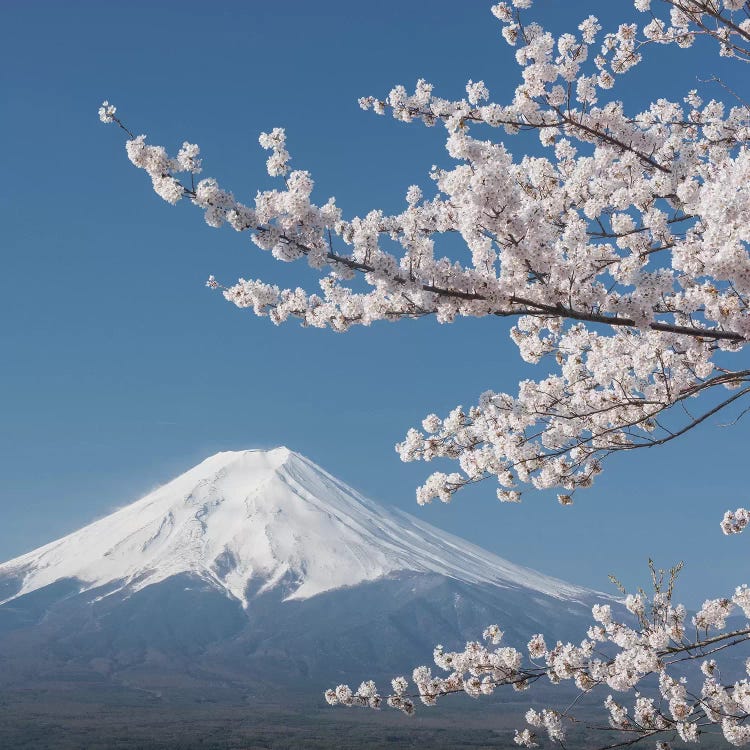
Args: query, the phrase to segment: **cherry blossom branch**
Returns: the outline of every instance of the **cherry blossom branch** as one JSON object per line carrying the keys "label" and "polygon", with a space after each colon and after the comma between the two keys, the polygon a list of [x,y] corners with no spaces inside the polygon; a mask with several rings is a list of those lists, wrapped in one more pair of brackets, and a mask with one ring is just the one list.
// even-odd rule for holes
{"label": "cherry blossom branch", "polygon": [[[468,81],[465,99],[438,98],[429,82],[418,80],[413,93],[398,85],[384,98],[364,97],[359,105],[405,122],[442,123],[452,167],[433,169],[434,196],[428,199],[416,184],[406,190],[406,209],[390,216],[377,209],[347,220],[333,199],[320,206],[312,202],[313,180],[308,172],[291,169],[284,130],[260,134],[260,145],[270,152],[266,171],[284,185],[258,193],[253,206],[245,205],[212,179],[194,180],[201,168],[198,147],[185,142],[175,158],[127,129],[107,102],[99,110],[102,121],[116,123],[128,136],[127,157],[150,176],[156,193],[172,204],[185,197],[201,209],[210,226],[230,225],[282,262],[303,259],[320,274],[319,293],[245,278],[227,287],[210,277],[208,284],[233,304],[280,323],[296,317],[303,325],[345,331],[353,326],[431,316],[443,324],[462,317],[515,318],[510,334],[525,362],[554,361],[551,374],[520,383],[517,395],[487,392],[466,412],[459,406],[442,419],[431,414],[396,447],[404,461],[450,458],[460,471],[433,473],[417,492],[418,501],[449,500],[459,488],[493,475],[499,481],[498,498],[519,501],[518,485],[561,489],[559,501],[569,505],[574,491],[590,486],[610,453],[664,444],[684,434],[745,394],[744,389],[693,417],[685,402],[716,387],[740,388],[743,374],[713,379],[718,357],[739,356],[750,336],[750,187],[750,113],[745,106],[729,109],[690,90],[680,103],[661,98],[642,112],[631,113],[607,92],[658,43],[688,48],[700,34],[717,40],[720,54],[740,60],[750,29],[750,19],[738,17],[738,0],[665,0],[670,16],[662,19],[649,0],[635,0],[636,9],[647,14],[646,24],[623,23],[606,35],[594,15],[582,20],[576,33],[553,36],[539,24],[521,19],[531,0],[494,5],[506,42],[515,47],[521,80],[507,103],[493,102],[483,81]],[[503,142],[477,139],[472,130],[502,128],[507,136],[536,131],[547,155],[515,157]],[[462,237],[468,259],[438,255],[437,242],[445,235]],[[666,414],[678,403],[686,416],[676,424]]]}
{"label": "cherry blossom branch", "polygon": [[[541,633],[533,636],[526,646],[530,665],[523,666],[523,653],[514,647],[502,646],[503,632],[494,624],[483,633],[488,646],[470,641],[461,652],[448,652],[438,645],[434,653],[435,664],[449,674],[445,677],[434,676],[428,667],[415,668],[412,679],[417,691],[409,691],[409,681],[403,677],[393,678],[391,694],[382,697],[373,681],[363,682],[356,692],[345,684],[325,692],[329,705],[380,708],[384,703],[409,715],[415,712],[417,699],[427,706],[434,706],[438,699],[461,693],[477,698],[508,686],[523,691],[545,676],[555,685],[573,682],[578,689],[576,697],[562,712],[550,708],[526,711],[527,728],[515,732],[515,743],[528,747],[537,746],[536,729],[542,728],[552,742],[565,746],[567,723],[606,733],[612,731],[626,736],[616,742],[599,745],[603,749],[629,746],[665,734],[677,734],[684,742],[697,742],[701,735],[718,727],[726,740],[735,745],[750,742],[750,728],[745,723],[750,716],[750,682],[747,677],[726,686],[718,682],[718,665],[707,656],[750,640],[750,626],[724,632],[727,618],[737,606],[750,618],[750,588],[738,586],[733,597],[706,601],[693,619],[697,637],[690,642],[685,636],[686,608],[672,604],[674,581],[680,566],[673,567],[665,584],[664,571],[655,571],[651,562],[654,590],[650,598],[642,592],[624,597],[625,609],[638,621],[638,627],[614,617],[612,604],[595,604],[592,610],[594,621],[580,645],[559,642],[550,649]],[[570,713],[582,696],[603,688],[634,696],[633,714],[610,694],[604,702],[610,726],[587,722]],[[701,661],[702,683],[699,694],[689,691],[685,679],[669,674],[676,664]],[[641,684],[650,675],[658,676],[660,705]],[[601,643],[611,652],[607,657],[599,656]],[[723,631],[709,636],[711,630]]]}

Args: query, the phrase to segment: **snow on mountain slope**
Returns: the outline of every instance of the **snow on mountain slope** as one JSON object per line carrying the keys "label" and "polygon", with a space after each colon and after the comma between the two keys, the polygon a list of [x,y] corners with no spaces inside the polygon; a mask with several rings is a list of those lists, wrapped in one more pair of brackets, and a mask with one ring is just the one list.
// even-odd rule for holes
{"label": "snow on mountain slope", "polygon": [[200,576],[247,606],[248,583],[257,594],[283,584],[288,592],[287,599],[306,599],[319,593],[405,571],[439,574],[468,583],[489,584],[503,588],[526,589],[563,600],[584,601],[597,593],[513,564],[396,509],[384,507],[370,501],[300,455],[282,447],[267,451],[254,450],[218,453],[143,498],[63,538],[0,565],[0,576],[22,580],[21,589],[1,604],[63,579],[79,579],[83,591],[114,583],[116,589],[139,590],[183,572]]}

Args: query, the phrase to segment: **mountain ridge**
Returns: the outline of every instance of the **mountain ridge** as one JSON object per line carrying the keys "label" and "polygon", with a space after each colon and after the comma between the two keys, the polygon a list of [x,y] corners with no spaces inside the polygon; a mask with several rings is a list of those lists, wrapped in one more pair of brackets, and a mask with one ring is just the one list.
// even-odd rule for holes
{"label": "mountain ridge", "polygon": [[182,573],[196,575],[247,607],[251,597],[283,585],[288,591],[285,599],[304,599],[339,588],[358,584],[401,572],[434,573],[466,583],[524,589],[558,599],[580,602],[603,595],[514,564],[400,510],[369,500],[300,454],[281,446],[270,450],[225,451],[213,455],[138,500],[63,537],[0,565],[0,578],[17,581],[17,588],[0,595],[0,606],[63,579],[80,580],[81,592],[108,587],[108,595],[123,588],[134,592]]}

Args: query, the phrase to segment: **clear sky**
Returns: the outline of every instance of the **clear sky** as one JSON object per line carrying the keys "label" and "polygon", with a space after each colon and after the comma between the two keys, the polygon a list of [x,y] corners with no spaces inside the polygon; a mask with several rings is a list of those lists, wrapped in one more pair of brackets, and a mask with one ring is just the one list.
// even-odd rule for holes
{"label": "clear sky", "polygon": [[[687,563],[680,590],[691,605],[750,580],[746,537],[723,538],[718,525],[724,510],[746,503],[747,421],[723,429],[715,422],[662,449],[621,456],[571,508],[561,508],[550,494],[527,492],[522,506],[499,505],[490,481],[444,505],[417,508],[413,488],[436,466],[400,463],[392,445],[428,413],[471,404],[487,388],[514,392],[518,380],[535,372],[521,362],[501,320],[465,320],[446,327],[427,320],[374,326],[342,335],[273,324],[233,307],[203,286],[210,273],[229,283],[241,275],[293,286],[309,276],[301,265],[278,264],[230,229],[211,230],[187,201],[173,208],[154,195],[146,176],[128,164],[119,130],[99,124],[96,108],[106,97],[134,130],[174,150],[186,139],[201,145],[205,173],[246,199],[268,185],[258,132],[285,126],[294,167],[312,171],[320,203],[333,194],[348,216],[375,208],[398,210],[410,183],[431,187],[427,174],[432,164],[448,164],[443,129],[401,124],[360,110],[356,99],[425,77],[446,97],[461,97],[467,79],[485,79],[496,100],[509,100],[518,72],[487,2],[381,0],[378,4],[335,0],[269,2],[51,2],[4,0],[0,44],[4,181],[0,193],[3,283],[1,303],[0,559],[8,559],[63,535],[133,499],[218,450],[289,445],[376,500],[399,506],[521,564],[602,590],[611,571],[632,584],[645,583],[647,557],[666,567],[682,558]],[[661,95],[677,99],[715,73],[733,81],[713,52],[701,47],[688,53],[656,49],[656,65],[633,70],[621,91],[632,110]],[[589,12],[606,9],[605,21],[631,14],[632,3],[538,0],[535,14],[556,31],[579,23]],[[726,97],[715,85],[705,96]],[[517,151],[524,145],[509,138],[507,145]]]}

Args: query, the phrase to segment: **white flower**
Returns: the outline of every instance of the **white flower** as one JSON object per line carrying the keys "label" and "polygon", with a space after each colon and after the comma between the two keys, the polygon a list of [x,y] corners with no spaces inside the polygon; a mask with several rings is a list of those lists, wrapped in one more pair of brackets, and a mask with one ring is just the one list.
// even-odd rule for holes
{"label": "white flower", "polygon": [[744,508],[738,508],[735,512],[727,511],[722,519],[721,526],[722,530],[725,535],[738,534],[744,531],[750,521],[750,512]]}
{"label": "white flower", "polygon": [[734,605],[731,600],[724,598],[718,599],[706,600],[699,611],[693,619],[693,622],[697,628],[708,629],[713,628],[720,629],[725,626],[726,619],[732,611]]}
{"label": "white flower", "polygon": [[544,638],[543,634],[535,634],[527,644],[530,657],[533,659],[538,659],[544,656],[547,651],[547,647]]}
{"label": "white flower", "polygon": [[100,107],[98,111],[99,118],[102,123],[109,123],[114,122],[115,119],[116,107],[105,100]]}
{"label": "white flower", "polygon": [[538,747],[538,743],[536,741],[536,736],[530,729],[525,729],[521,731],[515,730],[514,742],[521,746],[531,748]]}
{"label": "white flower", "polygon": [[468,99],[471,104],[475,105],[489,98],[489,92],[483,81],[474,82],[470,80],[467,84],[466,88]]}

